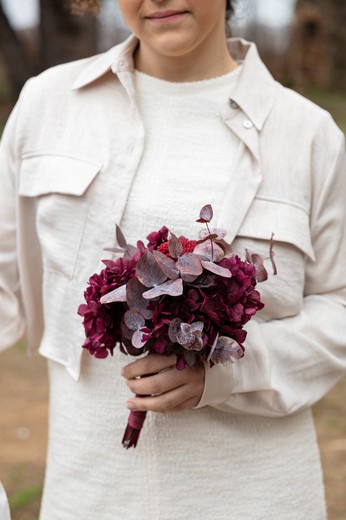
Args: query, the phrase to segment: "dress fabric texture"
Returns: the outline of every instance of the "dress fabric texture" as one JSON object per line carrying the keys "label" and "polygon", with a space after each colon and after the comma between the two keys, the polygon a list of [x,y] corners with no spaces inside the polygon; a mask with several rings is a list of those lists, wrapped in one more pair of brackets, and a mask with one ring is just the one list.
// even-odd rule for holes
{"label": "dress fabric texture", "polygon": [[[47,470],[40,520],[196,519],[241,520],[326,520],[321,468],[310,406],[326,393],[346,371],[346,293],[344,271],[346,240],[344,204],[346,197],[346,173],[343,135],[326,112],[275,82],[259,58],[254,45],[239,39],[229,40],[230,51],[241,65],[233,74],[198,84],[176,85],[140,75],[133,70],[132,53],[137,43],[134,37],[100,56],[51,69],[28,83],[4,133],[0,152],[1,176],[0,210],[1,242],[0,258],[1,348],[9,347],[26,331],[31,347],[49,359],[50,385],[50,416]],[[96,360],[80,349],[85,335],[77,312],[88,277],[102,268],[101,260],[112,256],[102,248],[114,245],[114,223],[120,224],[130,243],[165,224],[176,233],[194,237],[200,225],[192,223],[204,203],[213,203],[216,226],[226,229],[234,251],[243,257],[245,248],[267,257],[271,232],[275,234],[275,251],[279,274],[259,287],[266,307],[247,325],[246,357],[231,366],[207,368],[204,393],[196,409],[173,415],[149,414],[136,450],[124,450],[120,444],[128,414],[124,403],[130,393],[120,375],[121,366],[131,361],[116,350],[113,358]],[[158,101],[157,115],[149,90],[154,86]],[[170,123],[160,134],[160,118]]]}

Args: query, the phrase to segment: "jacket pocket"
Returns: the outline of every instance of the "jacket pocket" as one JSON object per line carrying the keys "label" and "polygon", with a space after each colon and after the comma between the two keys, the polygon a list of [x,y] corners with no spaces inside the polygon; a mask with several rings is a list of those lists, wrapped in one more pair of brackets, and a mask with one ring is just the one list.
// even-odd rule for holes
{"label": "jacket pocket", "polygon": [[272,232],[274,235],[274,241],[290,244],[299,250],[312,260],[316,260],[311,240],[309,221],[309,215],[305,209],[298,204],[272,199],[261,199],[259,198],[254,200],[252,205],[238,232],[238,236],[249,237],[257,239],[266,240],[270,239]]}
{"label": "jacket pocket", "polygon": [[62,273],[69,277],[73,276],[76,262],[82,238],[92,191],[91,186],[101,169],[101,165],[85,161],[77,158],[62,155],[47,154],[43,155],[32,155],[24,157],[20,171],[18,191],[20,196],[28,198],[30,203],[35,205],[36,229],[41,248],[44,269]]}
{"label": "jacket pocket", "polygon": [[[306,261],[315,261],[315,256],[310,233],[309,216],[306,210],[298,204],[272,199],[255,199],[247,215],[239,229],[234,245],[235,252],[243,258],[245,248],[252,252],[261,254],[266,259],[265,264],[269,274],[269,279],[265,283],[257,285],[266,306],[259,316],[266,320],[296,315],[302,309],[304,293]],[[274,257],[278,272],[277,276],[273,276],[271,266],[268,259],[270,238],[273,232],[274,238]]]}

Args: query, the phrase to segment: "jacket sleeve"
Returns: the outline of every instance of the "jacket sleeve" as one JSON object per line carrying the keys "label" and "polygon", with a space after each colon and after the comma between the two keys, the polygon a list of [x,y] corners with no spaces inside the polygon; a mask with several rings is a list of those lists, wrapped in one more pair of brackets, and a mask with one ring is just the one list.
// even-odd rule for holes
{"label": "jacket sleeve", "polygon": [[346,168],[344,137],[332,122],[326,121],[315,141],[312,153],[312,196],[310,220],[311,237],[316,260],[306,259],[304,296],[301,311],[292,317],[259,322],[254,319],[248,323],[245,358],[229,366],[206,367],[205,389],[198,408],[207,405],[232,413],[244,413],[275,417],[287,415],[317,402],[342,376],[346,370]]}
{"label": "jacket sleeve", "polygon": [[0,481],[0,518],[3,520],[11,520],[10,517],[10,511],[6,493]]}
{"label": "jacket sleeve", "polygon": [[19,100],[9,119],[3,133],[0,145],[0,351],[9,347],[22,337],[25,329],[25,322],[21,297],[17,258],[16,227],[17,202],[16,195],[17,171],[20,159],[16,153],[16,128],[20,102]]}

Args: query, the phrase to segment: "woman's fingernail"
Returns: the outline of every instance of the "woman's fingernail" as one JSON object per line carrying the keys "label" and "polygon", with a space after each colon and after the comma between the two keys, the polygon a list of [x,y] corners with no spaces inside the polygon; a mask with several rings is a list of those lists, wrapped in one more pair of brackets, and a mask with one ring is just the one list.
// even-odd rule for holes
{"label": "woman's fingernail", "polygon": [[133,402],[129,401],[125,404],[127,404],[127,408],[130,410],[134,410],[136,407],[136,406]]}

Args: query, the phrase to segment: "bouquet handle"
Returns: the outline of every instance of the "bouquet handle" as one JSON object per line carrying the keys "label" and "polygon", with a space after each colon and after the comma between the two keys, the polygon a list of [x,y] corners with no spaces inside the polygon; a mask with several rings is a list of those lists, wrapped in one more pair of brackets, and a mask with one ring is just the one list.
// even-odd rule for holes
{"label": "bouquet handle", "polygon": [[[123,447],[127,449],[132,447],[135,448],[137,444],[140,434],[143,425],[146,417],[147,413],[146,411],[131,411],[128,418],[128,423],[123,436],[122,443]],[[136,395],[136,397],[144,397],[142,396]]]}

